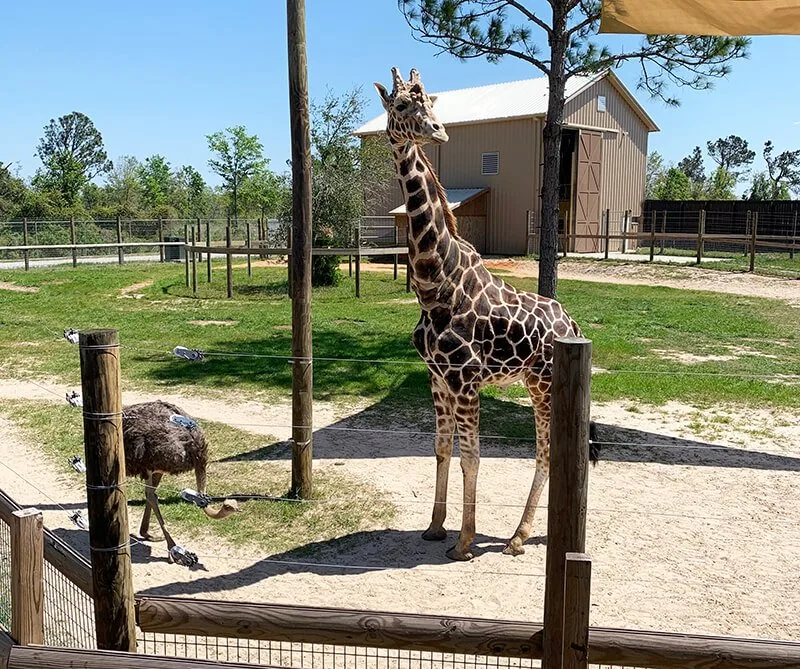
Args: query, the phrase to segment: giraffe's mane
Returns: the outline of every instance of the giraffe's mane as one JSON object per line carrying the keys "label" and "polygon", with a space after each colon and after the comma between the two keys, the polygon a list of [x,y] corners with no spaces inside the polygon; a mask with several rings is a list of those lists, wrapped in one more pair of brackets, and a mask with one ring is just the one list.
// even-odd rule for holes
{"label": "giraffe's mane", "polygon": [[456,217],[451,210],[448,203],[446,193],[437,176],[428,157],[421,148],[418,153],[425,164],[434,181],[439,199],[442,207],[447,228],[452,236],[459,237]]}

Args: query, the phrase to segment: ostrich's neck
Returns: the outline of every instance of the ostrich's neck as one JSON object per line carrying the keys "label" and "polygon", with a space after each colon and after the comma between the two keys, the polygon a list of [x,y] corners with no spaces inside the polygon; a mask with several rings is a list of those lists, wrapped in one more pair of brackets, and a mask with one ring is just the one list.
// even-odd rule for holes
{"label": "ostrich's neck", "polygon": [[454,238],[457,234],[455,218],[449,209],[444,191],[437,178],[427,157],[419,146],[412,142],[403,142],[392,145],[398,176],[404,196],[409,223],[408,236],[409,261],[412,272],[412,285],[423,308],[437,306],[446,296],[441,288],[447,288],[459,275],[460,249]]}
{"label": "ostrich's neck", "polygon": [[209,518],[217,520],[223,519],[227,517],[233,513],[223,507],[216,509],[207,506],[203,507],[203,511]]}

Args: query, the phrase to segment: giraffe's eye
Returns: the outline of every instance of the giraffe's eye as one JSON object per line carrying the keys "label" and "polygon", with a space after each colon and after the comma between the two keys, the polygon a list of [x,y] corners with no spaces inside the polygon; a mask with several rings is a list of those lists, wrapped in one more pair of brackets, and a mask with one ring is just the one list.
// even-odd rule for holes
{"label": "giraffe's eye", "polygon": [[397,112],[404,112],[407,108],[408,107],[407,103],[402,102],[397,104],[395,108]]}

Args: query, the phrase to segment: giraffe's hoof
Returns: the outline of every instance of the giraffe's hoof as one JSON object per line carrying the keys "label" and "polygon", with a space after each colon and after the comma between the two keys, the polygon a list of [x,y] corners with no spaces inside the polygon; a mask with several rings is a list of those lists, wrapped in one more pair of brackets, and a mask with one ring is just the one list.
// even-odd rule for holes
{"label": "giraffe's hoof", "polygon": [[503,550],[503,554],[510,555],[521,555],[525,553],[525,549],[522,543],[521,539],[515,537],[511,540],[509,542]]}
{"label": "giraffe's hoof", "polygon": [[441,541],[447,538],[447,531],[443,527],[435,528],[430,527],[422,535],[422,539],[426,541]]}
{"label": "giraffe's hoof", "polygon": [[446,555],[449,559],[457,561],[469,561],[473,559],[473,553],[469,551],[462,551],[457,545],[452,547],[446,551]]}

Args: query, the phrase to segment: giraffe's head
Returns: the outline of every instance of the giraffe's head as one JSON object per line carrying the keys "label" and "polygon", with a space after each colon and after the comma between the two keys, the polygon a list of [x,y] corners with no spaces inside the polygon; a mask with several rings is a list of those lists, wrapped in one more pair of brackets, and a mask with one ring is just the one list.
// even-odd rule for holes
{"label": "giraffe's head", "polygon": [[439,122],[433,109],[436,96],[429,96],[424,89],[419,73],[416,69],[411,69],[409,81],[405,81],[397,68],[392,67],[393,88],[391,95],[382,84],[376,82],[374,85],[380,96],[384,107],[387,112],[387,133],[393,142],[408,141],[423,144],[433,142],[439,144],[449,141],[443,125]]}

